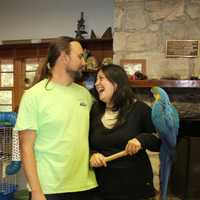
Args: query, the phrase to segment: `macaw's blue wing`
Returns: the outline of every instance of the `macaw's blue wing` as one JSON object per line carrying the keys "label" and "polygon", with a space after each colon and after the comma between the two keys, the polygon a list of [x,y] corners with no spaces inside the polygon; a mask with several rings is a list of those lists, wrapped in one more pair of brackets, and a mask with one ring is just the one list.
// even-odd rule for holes
{"label": "macaw's blue wing", "polygon": [[160,136],[161,141],[162,141],[161,145],[160,154],[160,174],[161,190],[161,194],[162,200],[166,200],[167,198],[167,194],[168,182],[170,174],[171,166],[175,156],[175,150],[177,139],[179,124],[179,118],[178,114],[176,110],[170,103],[168,104],[163,104],[159,101],[158,101],[153,105],[152,110],[152,121],[156,129]]}
{"label": "macaw's blue wing", "polygon": [[[179,120],[179,115],[177,111],[173,105],[171,105],[172,113],[172,115],[174,123],[174,127],[176,130],[180,129],[179,128],[180,121]],[[177,131],[177,135],[178,135],[178,131]]]}
{"label": "macaw's blue wing", "polygon": [[179,126],[179,119],[178,114],[175,108],[170,104],[171,105],[166,106],[165,109],[165,113],[163,118],[166,120],[162,122],[166,124],[166,130],[164,130],[163,135],[161,131],[161,138],[162,136],[165,141],[166,139],[166,141],[171,148],[174,148],[176,145],[178,132]]}
{"label": "macaw's blue wing", "polygon": [[177,112],[175,108],[171,105],[163,106],[159,101],[155,103],[152,109],[152,121],[156,129],[159,134],[162,141],[165,141],[166,145],[167,143],[169,147],[174,148],[176,145],[178,132],[179,126],[179,117]]}

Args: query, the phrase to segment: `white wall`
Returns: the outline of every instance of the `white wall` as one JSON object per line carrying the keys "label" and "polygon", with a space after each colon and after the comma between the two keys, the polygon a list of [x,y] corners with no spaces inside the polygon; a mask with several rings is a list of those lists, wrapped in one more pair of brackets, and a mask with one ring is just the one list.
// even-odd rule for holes
{"label": "white wall", "polygon": [[80,17],[80,12],[83,11],[85,16],[85,20],[86,30],[89,34],[88,35],[89,37],[92,28],[98,36],[101,37],[103,33],[108,27],[113,25],[113,0],[0,0],[0,41],[4,40],[27,39],[33,39],[50,38],[60,36],[75,36],[75,32],[74,32],[77,28],[77,22]]}

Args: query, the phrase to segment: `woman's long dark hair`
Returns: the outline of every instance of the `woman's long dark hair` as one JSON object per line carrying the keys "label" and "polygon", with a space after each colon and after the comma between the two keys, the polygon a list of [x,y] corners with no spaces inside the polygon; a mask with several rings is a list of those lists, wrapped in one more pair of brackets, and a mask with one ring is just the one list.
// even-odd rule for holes
{"label": "woman's long dark hair", "polygon": [[49,45],[48,52],[48,53],[43,63],[39,66],[34,79],[33,84],[33,85],[42,80],[45,78],[49,79],[49,81],[52,77],[52,69],[54,66],[61,52],[63,51],[67,54],[71,53],[70,52],[70,42],[75,41],[75,39],[68,37],[60,37],[56,39]]}
{"label": "woman's long dark hair", "polygon": [[[128,77],[125,71],[121,66],[113,64],[103,65],[98,71],[102,71],[108,80],[112,83],[117,85],[117,88],[113,95],[112,99],[111,100],[113,106],[111,110],[115,112],[115,111],[119,112],[118,116],[117,121],[114,127],[117,127],[121,125],[125,122],[127,114],[128,114],[131,109],[132,105],[135,101],[135,99],[131,86],[130,86]],[[106,108],[106,104],[98,99],[97,97],[97,101],[98,117],[101,118],[104,113]]]}

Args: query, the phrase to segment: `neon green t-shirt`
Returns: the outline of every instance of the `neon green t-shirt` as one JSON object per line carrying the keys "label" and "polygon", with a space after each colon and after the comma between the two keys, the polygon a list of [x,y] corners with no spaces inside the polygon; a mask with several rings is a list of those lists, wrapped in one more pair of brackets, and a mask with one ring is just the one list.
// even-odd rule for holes
{"label": "neon green t-shirt", "polygon": [[18,131],[27,129],[36,131],[36,139],[34,149],[37,165],[37,169],[40,181],[44,194],[71,192],[82,191],[96,187],[97,185],[94,173],[89,166],[89,146],[88,142],[89,124],[89,114],[92,103],[92,98],[88,91],[80,85],[73,83],[69,86],[64,86],[54,83],[51,80],[46,87],[47,79],[45,79],[26,91],[23,96],[21,101],[17,120],[15,128]]}

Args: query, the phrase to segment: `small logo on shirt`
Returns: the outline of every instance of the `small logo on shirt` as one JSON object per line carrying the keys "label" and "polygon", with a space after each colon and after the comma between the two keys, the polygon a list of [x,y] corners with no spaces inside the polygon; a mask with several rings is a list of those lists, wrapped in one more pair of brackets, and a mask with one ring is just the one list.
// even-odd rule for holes
{"label": "small logo on shirt", "polygon": [[87,106],[84,102],[80,102],[80,106],[85,106],[83,107]]}

